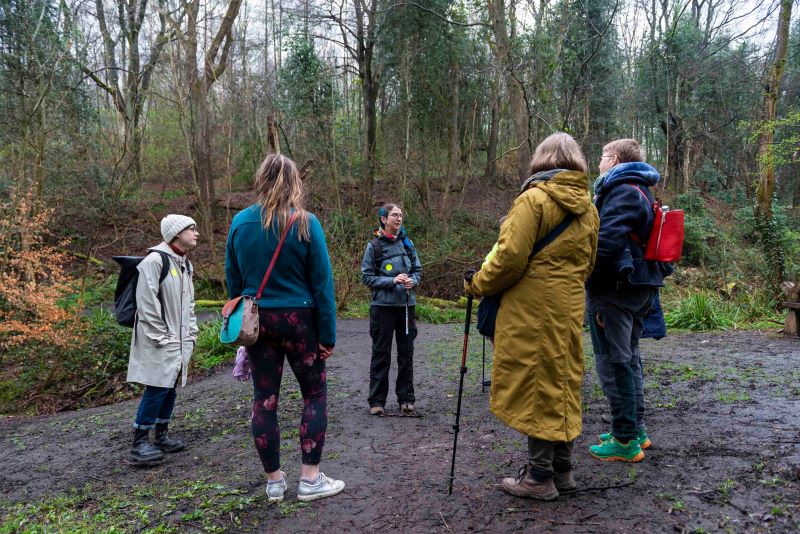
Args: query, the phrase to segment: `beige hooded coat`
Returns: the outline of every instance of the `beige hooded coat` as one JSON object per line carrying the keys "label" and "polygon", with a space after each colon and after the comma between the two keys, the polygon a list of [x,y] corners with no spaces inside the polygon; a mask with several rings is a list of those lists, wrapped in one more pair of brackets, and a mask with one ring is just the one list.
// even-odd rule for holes
{"label": "beige hooded coat", "polygon": [[[170,270],[161,285],[161,299],[158,298],[159,280],[162,264],[162,255],[149,253],[138,265],[139,276],[136,293],[137,315],[131,342],[127,381],[158,387],[174,387],[180,374],[182,387],[186,384],[188,367],[197,336],[198,329],[194,309],[195,304],[193,283],[186,257],[179,256],[164,242],[148,250],[157,250],[167,253],[170,259]],[[164,310],[162,320],[162,301]]]}
{"label": "beige hooded coat", "polygon": [[[509,426],[528,436],[548,441],[569,442],[581,434],[581,388],[584,369],[582,338],[584,307],[584,284],[593,267],[596,253],[599,219],[589,195],[587,176],[581,172],[561,171],[545,183],[535,183],[517,197],[500,230],[497,252],[464,288],[473,295],[489,295],[504,291],[497,317],[490,408],[493,413]],[[569,212],[577,217],[557,238],[529,260],[535,242],[543,238],[561,222]]]}

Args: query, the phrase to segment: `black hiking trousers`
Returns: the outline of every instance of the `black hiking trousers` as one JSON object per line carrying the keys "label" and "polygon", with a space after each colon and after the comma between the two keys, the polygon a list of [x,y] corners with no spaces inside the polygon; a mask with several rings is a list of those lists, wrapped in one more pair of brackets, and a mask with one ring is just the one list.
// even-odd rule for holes
{"label": "black hiking trousers", "polygon": [[414,306],[408,306],[408,335],[405,334],[405,306],[374,306],[370,307],[370,335],[372,339],[372,355],[370,369],[370,381],[368,401],[370,407],[385,406],[389,388],[389,374],[391,362],[392,337],[396,337],[398,371],[395,389],[399,404],[415,402],[413,379],[413,366],[414,340],[417,334],[415,319]]}

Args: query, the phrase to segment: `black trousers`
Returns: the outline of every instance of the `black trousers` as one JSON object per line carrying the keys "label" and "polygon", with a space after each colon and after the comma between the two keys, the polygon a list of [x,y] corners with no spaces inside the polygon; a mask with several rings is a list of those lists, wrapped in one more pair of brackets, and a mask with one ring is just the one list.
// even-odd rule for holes
{"label": "black trousers", "polygon": [[372,356],[370,368],[370,382],[368,402],[370,407],[385,406],[388,394],[391,357],[392,337],[396,336],[398,373],[395,387],[398,403],[415,403],[413,380],[413,343],[417,333],[415,321],[414,306],[408,306],[408,335],[406,335],[406,308],[402,306],[370,306],[370,335],[372,339]]}

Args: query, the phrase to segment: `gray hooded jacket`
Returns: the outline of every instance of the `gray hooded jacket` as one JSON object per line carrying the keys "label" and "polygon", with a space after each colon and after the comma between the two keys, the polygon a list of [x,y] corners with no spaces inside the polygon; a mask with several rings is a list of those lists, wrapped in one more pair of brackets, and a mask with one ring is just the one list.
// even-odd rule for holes
{"label": "gray hooded jacket", "polygon": [[[409,259],[407,251],[403,243],[404,234],[393,241],[382,235],[378,237],[381,245],[381,256],[376,262],[372,241],[368,243],[361,263],[362,281],[367,287],[372,288],[372,298],[371,305],[378,306],[395,306],[416,305],[415,287],[420,283],[422,268],[413,244],[411,249],[413,261]],[[405,272],[412,279],[414,286],[407,294],[403,285],[394,283],[394,277]]]}

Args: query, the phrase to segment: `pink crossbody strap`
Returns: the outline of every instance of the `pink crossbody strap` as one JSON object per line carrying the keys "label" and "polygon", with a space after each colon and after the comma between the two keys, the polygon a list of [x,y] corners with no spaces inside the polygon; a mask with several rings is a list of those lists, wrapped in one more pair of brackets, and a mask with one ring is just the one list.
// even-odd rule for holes
{"label": "pink crossbody strap", "polygon": [[276,262],[289,231],[295,220],[299,212],[295,211],[291,215],[283,231],[279,242],[273,255],[270,263],[255,297],[255,302],[259,301],[265,288],[271,273]]}

